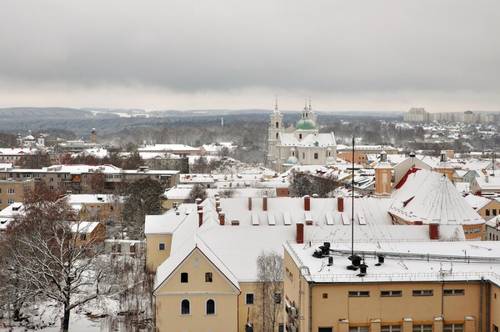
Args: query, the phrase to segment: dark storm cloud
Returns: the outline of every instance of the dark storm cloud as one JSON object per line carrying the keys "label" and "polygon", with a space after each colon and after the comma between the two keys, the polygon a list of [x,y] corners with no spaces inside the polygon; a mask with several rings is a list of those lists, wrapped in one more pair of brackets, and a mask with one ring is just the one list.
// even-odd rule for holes
{"label": "dark storm cloud", "polygon": [[141,85],[167,89],[184,93],[252,88],[355,93],[366,93],[394,91],[500,91],[500,44],[498,34],[500,30],[500,1],[423,0],[407,1],[263,0],[241,1],[231,0],[109,1],[95,0],[77,1],[3,0],[0,9],[0,81],[18,85],[57,84],[76,85],[80,87]]}

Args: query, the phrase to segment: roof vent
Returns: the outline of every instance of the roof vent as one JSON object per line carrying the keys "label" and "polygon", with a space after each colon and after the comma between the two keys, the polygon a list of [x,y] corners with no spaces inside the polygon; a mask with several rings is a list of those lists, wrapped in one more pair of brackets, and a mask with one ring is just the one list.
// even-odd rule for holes
{"label": "roof vent", "polygon": [[348,258],[351,262],[351,265],[347,266],[347,269],[350,270],[356,271],[360,266],[361,264],[361,257],[358,255],[354,254],[354,255],[348,257]]}
{"label": "roof vent", "polygon": [[356,276],[360,277],[362,277],[366,276],[367,272],[368,265],[366,265],[364,261],[363,259],[363,263],[359,265],[360,271],[360,273]]}
{"label": "roof vent", "polygon": [[374,265],[376,266],[380,266],[384,263],[385,259],[386,258],[382,255],[377,255],[378,261],[379,262]]}

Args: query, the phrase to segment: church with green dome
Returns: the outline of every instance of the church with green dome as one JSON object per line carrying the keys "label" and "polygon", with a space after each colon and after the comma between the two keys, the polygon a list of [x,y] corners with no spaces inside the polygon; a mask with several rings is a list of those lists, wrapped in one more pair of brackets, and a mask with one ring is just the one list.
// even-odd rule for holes
{"label": "church with green dome", "polygon": [[319,128],[316,114],[313,112],[310,101],[304,107],[301,113],[301,117],[293,127],[293,125],[286,128],[283,125],[283,115],[279,109],[276,101],[274,110],[270,117],[268,132],[267,156],[266,161],[267,166],[279,172],[282,172],[296,165],[329,165],[335,163],[337,154],[335,136],[333,132],[327,133],[319,133]]}

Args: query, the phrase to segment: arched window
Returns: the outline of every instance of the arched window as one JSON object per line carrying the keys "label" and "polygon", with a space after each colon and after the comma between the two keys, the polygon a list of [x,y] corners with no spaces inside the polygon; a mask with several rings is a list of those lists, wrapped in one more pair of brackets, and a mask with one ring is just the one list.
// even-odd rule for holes
{"label": "arched window", "polygon": [[215,313],[215,301],[212,299],[208,299],[206,303],[206,314],[209,315],[214,315]]}
{"label": "arched window", "polygon": [[299,139],[302,139],[302,134],[299,134]]}
{"label": "arched window", "polygon": [[275,124],[277,129],[278,127],[279,129],[279,122],[276,122]]}
{"label": "arched window", "polygon": [[181,301],[181,314],[184,315],[189,315],[190,313],[190,304],[189,300],[185,299]]}
{"label": "arched window", "polygon": [[276,139],[280,138],[279,137],[279,133],[276,133]]}
{"label": "arched window", "polygon": [[319,158],[318,153],[314,153],[314,159],[318,159]]}

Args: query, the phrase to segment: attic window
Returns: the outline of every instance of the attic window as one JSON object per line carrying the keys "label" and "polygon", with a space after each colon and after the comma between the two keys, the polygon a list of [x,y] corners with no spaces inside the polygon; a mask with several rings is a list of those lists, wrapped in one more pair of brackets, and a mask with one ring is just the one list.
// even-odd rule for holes
{"label": "attic window", "polygon": [[188,283],[188,273],[184,272],[182,272],[181,275],[181,283]]}

